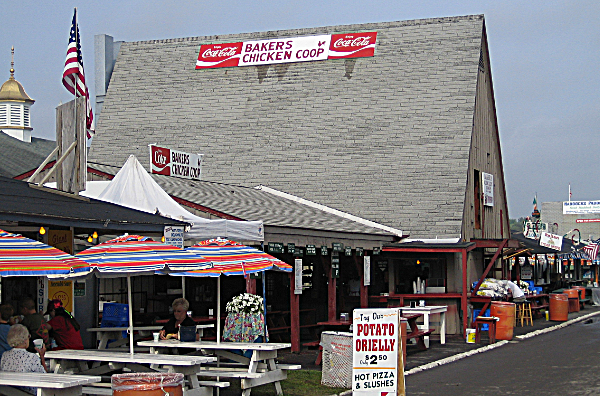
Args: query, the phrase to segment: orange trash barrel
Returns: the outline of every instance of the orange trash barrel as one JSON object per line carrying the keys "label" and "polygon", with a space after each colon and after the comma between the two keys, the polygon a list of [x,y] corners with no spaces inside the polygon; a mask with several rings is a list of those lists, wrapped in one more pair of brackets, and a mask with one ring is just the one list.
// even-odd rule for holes
{"label": "orange trash barrel", "polygon": [[184,375],[180,373],[128,373],[126,374],[116,374],[111,376],[111,385],[114,396],[183,396],[183,391],[182,387],[184,380]]}
{"label": "orange trash barrel", "polygon": [[549,299],[549,319],[552,321],[568,321],[568,307],[569,309],[568,295],[563,293],[551,293]]}
{"label": "orange trash barrel", "polygon": [[582,286],[574,286],[571,288],[580,291],[580,297],[581,299],[585,299],[586,297],[586,288]]}
{"label": "orange trash barrel", "polygon": [[513,330],[515,323],[515,304],[513,303],[493,301],[490,307],[490,315],[500,318],[499,319],[496,324],[496,340],[512,340],[513,336]]}
{"label": "orange trash barrel", "polygon": [[579,290],[575,289],[567,289],[562,292],[567,295],[569,299],[569,312],[579,312],[579,301],[580,297]]}

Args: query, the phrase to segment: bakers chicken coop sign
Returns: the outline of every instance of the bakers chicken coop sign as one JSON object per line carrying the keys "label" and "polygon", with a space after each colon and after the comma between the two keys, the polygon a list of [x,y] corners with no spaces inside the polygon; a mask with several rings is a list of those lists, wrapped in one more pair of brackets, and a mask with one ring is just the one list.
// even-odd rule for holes
{"label": "bakers chicken coop sign", "polygon": [[374,56],[377,32],[361,32],[357,33],[349,33],[298,37],[229,43],[207,44],[201,45],[196,65],[196,69],[244,66],[252,66],[270,64],[313,61],[332,59],[339,59]]}

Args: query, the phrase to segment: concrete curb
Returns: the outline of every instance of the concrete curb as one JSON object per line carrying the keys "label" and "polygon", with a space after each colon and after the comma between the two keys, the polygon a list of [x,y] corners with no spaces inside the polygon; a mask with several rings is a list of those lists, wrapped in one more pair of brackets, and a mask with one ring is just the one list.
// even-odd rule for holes
{"label": "concrete curb", "polygon": [[[446,358],[442,359],[420,366],[414,368],[405,372],[404,375],[407,376],[436,367],[451,363],[470,356],[488,351],[507,344],[511,341],[502,340],[490,345],[462,353]],[[600,312],[596,312],[572,319],[562,323],[543,329],[534,331],[520,336],[513,337],[518,340],[523,340],[553,331],[563,328],[590,318],[594,316],[600,315]],[[352,396],[352,390],[348,390],[332,396]]]}

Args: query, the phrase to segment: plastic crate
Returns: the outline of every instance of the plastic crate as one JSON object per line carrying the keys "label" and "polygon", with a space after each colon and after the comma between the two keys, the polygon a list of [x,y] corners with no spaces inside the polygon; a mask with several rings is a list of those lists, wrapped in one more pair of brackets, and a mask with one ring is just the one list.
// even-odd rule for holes
{"label": "plastic crate", "polygon": [[123,321],[128,323],[129,318],[128,305],[119,303],[105,303],[103,306],[102,321],[107,320],[115,322],[123,322]]}
{"label": "plastic crate", "polygon": [[[473,309],[473,321],[476,317],[480,316],[481,309]],[[488,324],[484,324],[481,326],[481,330],[483,331],[487,331],[489,330],[489,326]],[[488,317],[492,314],[490,314],[490,309],[487,309],[482,316]]]}

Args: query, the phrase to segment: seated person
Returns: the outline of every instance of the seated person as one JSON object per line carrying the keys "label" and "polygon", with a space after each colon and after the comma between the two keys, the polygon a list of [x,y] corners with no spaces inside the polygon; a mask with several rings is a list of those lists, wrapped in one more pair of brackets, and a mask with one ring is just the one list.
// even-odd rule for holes
{"label": "seated person", "polygon": [[[8,343],[13,349],[4,352],[0,361],[0,369],[3,371],[32,373],[44,373],[48,372],[44,357],[46,350],[44,342],[41,349],[35,348],[38,354],[27,351],[30,339],[30,334],[26,327],[20,324],[16,324],[10,327],[7,337]],[[18,387],[26,392],[37,395],[37,387]]]}
{"label": "seated person", "polygon": [[7,338],[7,334],[11,327],[11,319],[14,313],[13,307],[9,304],[2,304],[0,307],[0,360],[3,353],[13,348],[8,344]]}
{"label": "seated person", "polygon": [[80,332],[80,325],[72,315],[63,308],[61,300],[56,299],[49,302],[47,311],[45,315],[49,315],[51,318],[48,323],[50,330],[50,334],[58,345],[51,350],[73,349],[78,350],[82,350],[84,349]]}
{"label": "seated person", "polygon": [[45,320],[42,314],[36,311],[36,304],[32,298],[25,298],[20,303],[20,309],[21,313],[24,317],[21,322],[28,330],[31,336],[30,344],[28,350],[33,353],[35,349],[33,344],[33,340],[38,339],[43,339],[46,349],[50,349],[50,340],[47,322]]}
{"label": "seated person", "polygon": [[526,300],[526,298],[524,293],[516,284],[511,281],[507,281],[507,286],[510,291],[512,295],[512,301],[515,302],[522,302]]}
{"label": "seated person", "polygon": [[[187,314],[189,307],[189,302],[184,298],[178,298],[172,302],[173,314],[174,317],[170,319],[159,333],[159,338],[162,340],[174,338],[177,339],[179,335],[179,326],[196,326],[196,324]],[[196,333],[196,339],[199,339],[199,335]]]}

